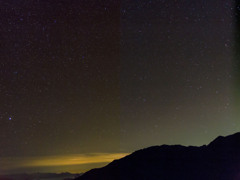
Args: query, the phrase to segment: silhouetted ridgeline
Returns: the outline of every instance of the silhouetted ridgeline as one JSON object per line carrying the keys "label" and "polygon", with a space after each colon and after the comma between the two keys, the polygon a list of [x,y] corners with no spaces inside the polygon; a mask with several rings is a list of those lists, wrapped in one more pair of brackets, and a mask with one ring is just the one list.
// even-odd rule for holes
{"label": "silhouetted ridgeline", "polygon": [[226,137],[221,136],[217,138],[207,146],[195,147],[191,146],[187,147],[178,145],[170,146],[167,145],[150,147],[142,150],[137,151],[121,159],[113,161],[113,162],[102,168],[90,170],[75,180],[240,180],[240,133],[237,133]]}

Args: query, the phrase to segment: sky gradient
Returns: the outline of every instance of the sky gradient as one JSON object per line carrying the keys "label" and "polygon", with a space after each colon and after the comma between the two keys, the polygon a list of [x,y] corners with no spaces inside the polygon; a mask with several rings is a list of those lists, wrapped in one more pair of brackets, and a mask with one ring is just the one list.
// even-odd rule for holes
{"label": "sky gradient", "polygon": [[[121,157],[138,149],[154,145],[169,144],[195,145],[199,146],[208,143],[219,135],[226,135],[234,133],[240,130],[236,105],[236,65],[234,61],[236,57],[236,21],[235,4],[229,0],[190,1],[142,0],[124,1],[108,0],[81,1],[65,0],[60,2],[56,0],[10,0],[0,2],[0,46],[0,101],[0,173],[40,171],[57,172],[63,171],[82,172],[88,169],[105,164],[112,159]],[[70,160],[74,169],[63,163],[61,168],[51,163],[48,166],[45,160],[49,157],[60,162],[74,156],[87,158],[79,161],[78,166]],[[40,167],[36,168],[36,161],[43,162]],[[35,169],[26,168],[26,163],[31,164]],[[1,167],[1,162],[8,165]],[[88,156],[94,154],[94,158]]]}

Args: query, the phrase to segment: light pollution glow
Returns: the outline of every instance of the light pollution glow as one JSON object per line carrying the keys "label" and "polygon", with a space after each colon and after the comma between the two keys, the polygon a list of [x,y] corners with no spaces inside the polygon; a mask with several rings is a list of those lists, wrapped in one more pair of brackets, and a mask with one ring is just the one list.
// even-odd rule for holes
{"label": "light pollution glow", "polygon": [[[12,170],[20,168],[24,168],[41,167],[48,167],[65,166],[82,165],[100,163],[108,163],[116,159],[119,159],[129,154],[125,153],[92,153],[90,154],[77,154],[58,156],[53,156],[33,157],[27,157],[23,158],[19,157],[13,158],[1,158],[0,165],[0,167],[4,167],[3,171],[6,170],[12,169]],[[85,170],[79,169],[79,172],[83,172]]]}

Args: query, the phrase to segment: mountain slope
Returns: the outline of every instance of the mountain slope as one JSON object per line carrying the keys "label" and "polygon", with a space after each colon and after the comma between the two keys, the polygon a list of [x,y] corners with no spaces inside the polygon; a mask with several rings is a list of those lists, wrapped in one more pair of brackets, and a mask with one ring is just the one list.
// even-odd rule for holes
{"label": "mountain slope", "polygon": [[195,147],[190,146],[188,147],[178,145],[170,146],[167,145],[150,147],[142,150],[137,151],[121,159],[113,161],[113,162],[102,168],[90,170],[75,180],[240,180],[240,133],[236,133],[236,134],[225,137],[220,136],[217,138],[207,146]]}

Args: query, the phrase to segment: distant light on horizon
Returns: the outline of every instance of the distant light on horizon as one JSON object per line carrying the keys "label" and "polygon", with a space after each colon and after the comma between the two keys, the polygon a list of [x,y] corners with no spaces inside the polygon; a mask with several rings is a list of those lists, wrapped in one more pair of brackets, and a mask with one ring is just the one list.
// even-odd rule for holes
{"label": "distant light on horizon", "polygon": [[[128,155],[128,153],[90,153],[88,154],[74,154],[70,155],[54,156],[31,157],[27,157],[7,158],[1,158],[0,165],[2,171],[14,171],[19,168],[24,169],[27,171],[32,168],[44,168],[49,169],[49,172],[52,172],[51,168],[65,166],[65,167],[69,166],[82,165],[87,165],[101,163],[109,163],[113,161],[114,160],[119,159],[123,157]],[[82,169],[80,168],[75,172],[70,172],[73,173],[78,173],[86,171],[86,169]],[[90,167],[90,169],[95,167],[93,166],[94,167]],[[2,172],[0,171],[0,173],[4,173]],[[22,172],[24,172],[23,169]],[[61,172],[56,172],[59,173]]]}

